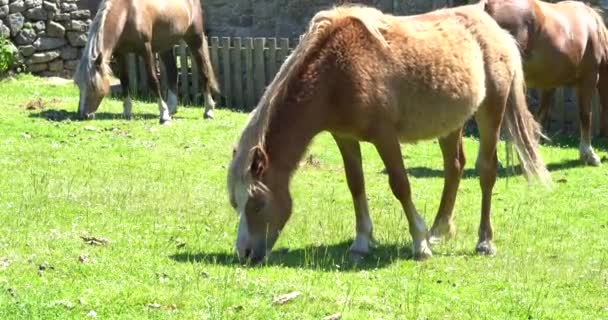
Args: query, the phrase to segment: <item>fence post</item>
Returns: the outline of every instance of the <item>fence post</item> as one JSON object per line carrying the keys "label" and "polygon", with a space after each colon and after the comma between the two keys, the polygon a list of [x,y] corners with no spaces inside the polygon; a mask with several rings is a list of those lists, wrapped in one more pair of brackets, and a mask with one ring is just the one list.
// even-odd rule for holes
{"label": "fence post", "polygon": [[268,48],[267,71],[267,86],[274,78],[276,74],[277,56],[277,43],[276,38],[270,38],[268,39],[267,40],[268,44]]}
{"label": "fence post", "polygon": [[221,47],[220,52],[221,50],[223,73],[224,77],[223,81],[224,85],[223,91],[225,99],[225,103],[226,107],[233,107],[233,99],[231,83],[231,76],[230,51],[230,37],[222,37]]}
{"label": "fence post", "polygon": [[135,54],[134,53],[131,53],[127,54],[127,63],[128,67],[127,69],[129,80],[130,95],[133,96],[137,97],[138,95],[138,70],[137,58]]}
{"label": "fence post", "polygon": [[255,108],[255,94],[253,72],[253,39],[249,37],[245,39],[244,53],[245,55],[245,64],[246,70],[245,74],[246,78],[246,96],[247,110]]}
{"label": "fence post", "polygon": [[199,105],[199,101],[198,99],[201,88],[200,81],[200,67],[195,60],[193,55],[191,51],[189,56],[189,58],[191,62],[192,84],[191,82],[191,100],[193,105]]}
{"label": "fence post", "polygon": [[556,106],[558,112],[557,113],[558,125],[562,132],[563,133],[565,133],[566,129],[566,119],[565,100],[564,89],[560,87],[556,89],[555,94],[555,108]]}
{"label": "fence post", "polygon": [[264,92],[266,83],[265,76],[265,62],[264,56],[265,38],[255,38],[254,43],[254,72],[255,88],[256,100],[259,100],[262,96]]}
{"label": "fence post", "polygon": [[242,41],[240,37],[233,40],[234,44],[232,53],[234,72],[234,102],[236,108],[244,109],[243,87],[242,82],[243,78],[242,61]]}
{"label": "fence post", "polygon": [[[221,84],[220,82],[221,76],[219,64],[219,57],[218,53],[219,43],[219,38],[217,37],[212,37],[210,43],[211,43],[210,52],[210,56],[212,64],[213,71],[218,80],[218,84],[222,85]],[[221,94],[215,94],[213,99],[217,102],[219,102],[221,98]],[[224,90],[220,88],[220,92]]]}
{"label": "fence post", "polygon": [[189,71],[188,64],[186,49],[186,44],[182,41],[180,44],[178,52],[180,60],[180,74],[181,84],[180,89],[182,96],[182,103],[185,104],[189,103],[189,90],[188,75]]}

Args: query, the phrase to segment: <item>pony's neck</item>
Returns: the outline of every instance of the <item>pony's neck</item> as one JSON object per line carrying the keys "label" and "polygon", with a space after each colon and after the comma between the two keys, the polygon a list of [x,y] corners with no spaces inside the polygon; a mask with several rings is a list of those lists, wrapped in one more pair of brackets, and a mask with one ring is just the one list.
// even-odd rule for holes
{"label": "pony's neck", "polygon": [[109,63],[112,57],[112,55],[118,44],[119,40],[124,28],[125,13],[122,7],[116,7],[124,5],[122,1],[118,1],[106,0],[108,3],[104,9],[106,11],[103,18],[102,25],[98,32],[101,36],[101,48],[100,53],[105,63]]}
{"label": "pony's neck", "polygon": [[316,135],[323,130],[322,123],[323,115],[318,113],[325,110],[315,100],[319,99],[313,99],[309,102],[300,104],[296,103],[285,103],[277,109],[270,119],[268,130],[265,139],[265,145],[271,167],[280,172],[290,175],[296,169],[308,146]]}

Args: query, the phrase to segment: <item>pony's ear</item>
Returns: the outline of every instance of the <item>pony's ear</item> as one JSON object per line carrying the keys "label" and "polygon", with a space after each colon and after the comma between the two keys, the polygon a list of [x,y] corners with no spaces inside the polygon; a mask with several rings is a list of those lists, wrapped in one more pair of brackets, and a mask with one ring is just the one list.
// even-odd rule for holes
{"label": "pony's ear", "polygon": [[262,178],[263,175],[268,167],[269,162],[268,157],[266,153],[261,146],[257,146],[252,149],[252,160],[250,170],[252,177],[258,180]]}

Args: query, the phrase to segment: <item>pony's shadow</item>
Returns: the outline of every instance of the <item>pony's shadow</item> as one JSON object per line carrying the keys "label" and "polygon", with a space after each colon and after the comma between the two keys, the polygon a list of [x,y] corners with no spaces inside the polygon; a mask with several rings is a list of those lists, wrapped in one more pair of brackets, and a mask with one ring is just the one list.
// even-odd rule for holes
{"label": "pony's shadow", "polygon": [[[39,112],[30,113],[29,117],[34,118],[40,118],[55,122],[76,121],[87,121],[81,119],[79,113],[72,111],[68,111],[64,109],[46,109]],[[108,121],[124,120],[123,114],[118,113],[96,112],[94,120]],[[133,113],[133,119],[146,119],[144,120],[158,119],[158,114],[146,113]]]}
{"label": "pony's shadow", "polygon": [[[407,169],[408,175],[418,178],[444,178],[444,170],[423,167],[412,167]],[[578,159],[571,159],[559,162],[546,164],[547,169],[551,172],[566,170],[578,167],[585,167]],[[498,171],[497,176],[501,178],[521,176],[523,173],[520,166],[511,166],[504,168],[500,168]],[[466,168],[463,173],[463,179],[468,179],[479,178],[479,174],[475,168]],[[385,169],[380,173],[386,174]],[[603,161],[607,161],[608,159],[604,158]]]}
{"label": "pony's shadow", "polygon": [[[275,266],[300,269],[309,269],[323,271],[349,271],[381,269],[401,260],[412,260],[411,243],[403,244],[378,244],[367,257],[357,260],[350,257],[348,250],[352,241],[345,241],[336,244],[304,247],[291,250],[285,249],[276,249],[264,263],[259,266]],[[223,252],[179,252],[169,257],[175,261],[185,263],[200,263],[229,266],[242,266],[235,254]]]}

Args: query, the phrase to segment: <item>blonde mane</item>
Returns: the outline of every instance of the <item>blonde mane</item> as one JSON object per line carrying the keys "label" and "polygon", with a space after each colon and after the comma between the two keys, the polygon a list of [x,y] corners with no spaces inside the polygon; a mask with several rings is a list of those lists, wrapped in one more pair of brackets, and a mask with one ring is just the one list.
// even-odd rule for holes
{"label": "blonde mane", "polygon": [[[90,26],[87,43],[85,47],[81,58],[75,73],[74,78],[76,84],[83,84],[88,82],[89,85],[96,88],[99,87],[99,77],[94,76],[97,71],[95,65],[94,65],[97,58],[103,53],[104,47],[103,31],[107,15],[111,7],[113,0],[103,0],[93,21]],[[111,74],[111,70],[105,60],[104,60],[101,67],[102,79],[107,77]]]}
{"label": "blonde mane", "polygon": [[295,78],[309,54],[315,49],[334,31],[336,22],[345,19],[354,19],[363,24],[373,38],[383,47],[387,47],[388,43],[380,31],[387,28],[387,23],[382,12],[373,8],[355,5],[345,5],[322,11],[316,14],[311,21],[299,44],[283,64],[275,77],[265,91],[257,106],[251,114],[239,141],[237,150],[232,162],[232,169],[241,170],[238,174],[246,174],[252,162],[251,151],[258,146],[264,151],[265,137],[268,130],[271,116],[275,110],[276,106],[287,95],[287,85]]}

